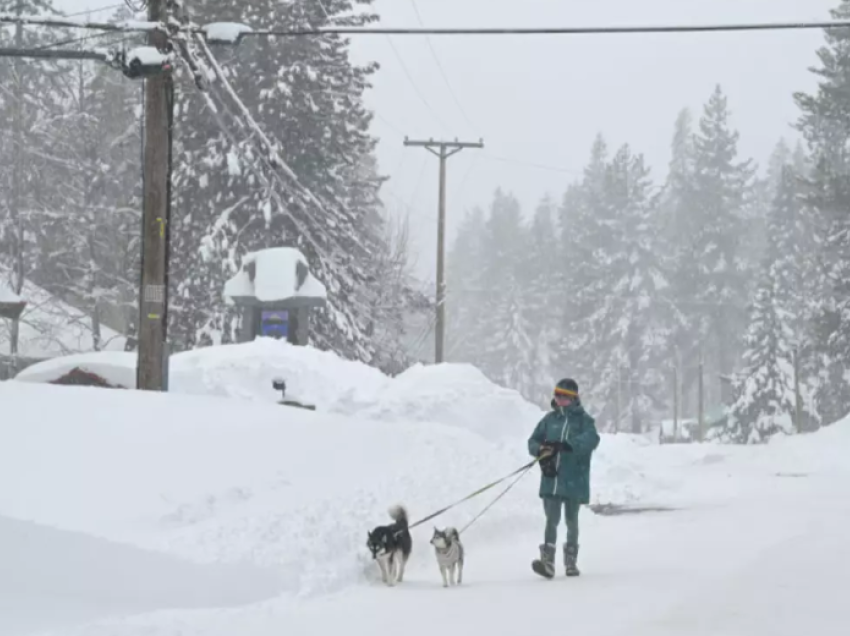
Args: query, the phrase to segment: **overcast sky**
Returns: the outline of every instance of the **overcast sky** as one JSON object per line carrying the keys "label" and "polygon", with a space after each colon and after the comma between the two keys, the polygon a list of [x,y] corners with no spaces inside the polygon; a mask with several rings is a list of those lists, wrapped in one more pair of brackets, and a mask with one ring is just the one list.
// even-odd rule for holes
{"label": "overcast sky", "polygon": [[[448,215],[450,232],[469,206],[488,203],[496,186],[516,193],[528,213],[547,192],[559,198],[568,183],[580,174],[596,132],[603,132],[613,147],[625,143],[645,154],[658,180],[664,175],[675,116],[686,105],[697,112],[719,82],[729,97],[734,125],[741,131],[741,154],[763,163],[780,137],[797,138],[790,126],[797,114],[791,95],[796,90],[810,90],[816,82],[807,69],[816,62],[815,50],[824,41],[819,30],[758,33],[588,36],[431,37],[430,43],[446,74],[444,79],[426,38],[371,36],[354,38],[356,59],[379,61],[382,66],[367,101],[377,112],[375,131],[380,136],[379,159],[383,172],[391,177],[385,196],[388,205],[409,213],[416,240],[418,272],[432,281],[435,257],[438,160],[423,149],[402,147],[403,138],[457,137],[466,140],[484,139],[485,150],[466,150],[448,161]],[[521,0],[375,0],[384,26],[419,27],[415,5],[425,26],[538,26],[609,25],[825,19],[837,0]],[[59,0],[57,6],[70,11],[114,4],[108,0]]]}

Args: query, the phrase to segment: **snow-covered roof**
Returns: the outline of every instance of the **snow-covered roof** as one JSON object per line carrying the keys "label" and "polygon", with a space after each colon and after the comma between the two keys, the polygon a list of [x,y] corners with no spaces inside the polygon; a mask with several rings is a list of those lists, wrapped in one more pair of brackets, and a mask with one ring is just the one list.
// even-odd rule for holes
{"label": "snow-covered roof", "polygon": [[326,287],[311,275],[304,255],[296,248],[281,247],[266,249],[247,254],[243,259],[241,270],[225,284],[224,295],[228,300],[258,301],[266,303],[279,302],[297,298],[314,300],[316,304],[323,304],[327,297]]}
{"label": "snow-covered roof", "polygon": [[129,51],[126,58],[128,64],[137,59],[142,66],[155,66],[165,64],[171,60],[168,55],[159,51],[157,48],[150,46],[140,46]]}
{"label": "snow-covered roof", "polygon": [[[75,353],[91,351],[94,349],[91,318],[83,312],[53,296],[44,289],[26,281],[21,295],[27,300],[28,304],[20,318],[20,326],[18,346],[18,354],[23,357],[36,358],[48,358]],[[127,339],[117,332],[101,324],[101,347],[106,350],[123,350]],[[0,355],[10,353],[9,337],[11,324],[8,320],[0,320]]]}
{"label": "snow-covered roof", "polygon": [[237,44],[244,34],[253,31],[251,27],[245,24],[230,22],[217,22],[204,25],[202,29],[208,41],[212,43],[222,43]]}
{"label": "snow-covered roof", "polygon": [[7,303],[11,304],[23,302],[23,299],[12,291],[4,282],[0,281],[0,303]]}

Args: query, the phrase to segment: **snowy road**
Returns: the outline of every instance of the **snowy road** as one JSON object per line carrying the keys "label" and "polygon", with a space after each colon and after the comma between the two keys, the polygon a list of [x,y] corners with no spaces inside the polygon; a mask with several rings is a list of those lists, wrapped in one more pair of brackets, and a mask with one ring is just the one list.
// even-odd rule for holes
{"label": "snowy road", "polygon": [[[335,598],[289,608],[248,634],[267,636],[285,626],[293,634],[333,634],[343,625],[350,636],[384,633],[401,623],[409,636],[485,633],[491,636],[526,634],[533,625],[550,621],[564,630],[573,629],[583,636],[655,635],[722,636],[798,636],[802,633],[841,634],[847,625],[846,574],[850,553],[844,530],[850,514],[850,501],[836,493],[832,496],[796,483],[764,499],[743,499],[722,507],[611,518],[585,516],[581,579],[535,580],[528,565],[539,537],[530,535],[488,550],[476,551],[474,533],[469,538],[468,583],[461,588],[446,590],[439,586],[436,567],[415,570],[408,584],[396,589],[361,589]],[[206,633],[223,636],[228,629]]]}
{"label": "snowy road", "polygon": [[[843,634],[850,614],[844,600],[850,549],[843,534],[850,512],[846,488],[826,478],[773,479],[774,484],[724,500],[706,501],[692,509],[603,518],[583,511],[582,578],[544,581],[533,576],[528,565],[536,550],[537,533],[524,532],[511,541],[482,546],[473,529],[467,539],[468,563],[462,588],[442,589],[436,567],[422,551],[405,584],[391,590],[376,584],[309,601],[282,601],[253,608],[200,613],[190,621],[145,617],[73,633],[86,636],[133,635],[232,636],[277,636],[282,634],[367,636],[382,633],[400,633],[411,636],[486,634],[490,636],[516,636],[547,622],[565,634],[570,629],[583,636],[799,636],[802,632],[827,636]],[[427,531],[415,534],[422,549]]]}
{"label": "snowy road", "polygon": [[0,516],[0,636],[16,636],[112,616],[118,616],[171,608],[233,607],[272,598],[278,591],[279,583],[275,574],[261,569],[213,565],[199,565],[78,533],[64,531]]}

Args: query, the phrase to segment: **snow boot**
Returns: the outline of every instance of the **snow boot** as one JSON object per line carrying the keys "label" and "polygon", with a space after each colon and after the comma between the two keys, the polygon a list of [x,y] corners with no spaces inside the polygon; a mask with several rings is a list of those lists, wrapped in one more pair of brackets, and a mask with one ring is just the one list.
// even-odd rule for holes
{"label": "snow boot", "polygon": [[548,544],[543,544],[539,546],[540,552],[540,559],[535,559],[532,563],[532,568],[535,573],[546,578],[552,579],[555,574],[555,558],[556,550],[554,545]]}
{"label": "snow boot", "polygon": [[563,549],[564,559],[564,563],[566,570],[566,576],[571,577],[580,575],[580,572],[577,566],[578,546],[573,546],[565,544]]}

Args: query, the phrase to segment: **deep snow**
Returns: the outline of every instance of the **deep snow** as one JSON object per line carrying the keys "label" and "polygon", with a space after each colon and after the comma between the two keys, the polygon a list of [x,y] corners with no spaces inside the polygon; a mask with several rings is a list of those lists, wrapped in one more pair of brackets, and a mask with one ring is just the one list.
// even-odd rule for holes
{"label": "deep snow", "polygon": [[[472,368],[449,366],[414,369],[393,380],[312,350],[286,352],[261,344],[185,354],[183,393],[159,394],[49,386],[20,382],[0,383],[0,535],[21,537],[22,522],[39,538],[27,553],[10,546],[19,566],[0,569],[0,607],[13,607],[17,630],[1,634],[32,634],[45,627],[65,636],[258,636],[286,634],[375,634],[401,626],[408,636],[524,633],[551,607],[559,626],[583,634],[674,634],[771,636],[802,633],[841,634],[849,617],[839,596],[850,555],[841,534],[850,515],[849,422],[807,437],[782,440],[764,447],[656,446],[631,436],[605,436],[593,463],[593,495],[599,502],[672,507],[672,511],[609,517],[582,510],[581,579],[537,580],[529,568],[543,529],[535,471],[466,533],[468,561],[462,588],[444,590],[427,543],[433,523],[414,530],[414,553],[406,582],[394,590],[382,587],[365,551],[365,529],[387,520],[386,507],[401,500],[416,519],[527,462],[525,440],[542,412],[490,384]],[[283,360],[324,410],[311,412],[274,405],[269,377]],[[438,519],[437,524],[462,526],[496,495],[494,490]],[[98,555],[110,568],[81,566],[79,554]],[[236,566],[231,582],[214,568]]]}

